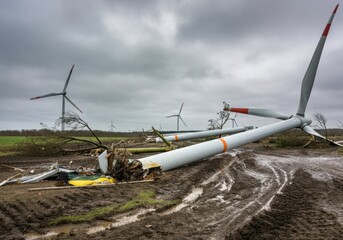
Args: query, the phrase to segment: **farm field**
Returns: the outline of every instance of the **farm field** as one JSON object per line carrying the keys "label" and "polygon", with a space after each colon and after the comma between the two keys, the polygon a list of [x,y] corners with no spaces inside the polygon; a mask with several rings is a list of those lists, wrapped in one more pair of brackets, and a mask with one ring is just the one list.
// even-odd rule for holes
{"label": "farm field", "polygon": [[[21,143],[29,141],[27,140],[29,139],[25,136],[0,136],[0,156],[9,156],[14,155],[19,153],[15,150],[20,146]],[[100,141],[106,144],[110,144],[114,142],[117,142],[121,140],[129,140],[133,138],[129,137],[126,137],[120,136],[122,137],[99,137]],[[96,142],[97,142],[96,138],[94,137],[78,136],[74,138]],[[38,136],[31,136],[28,138],[32,139],[36,139],[39,141],[40,137]]]}

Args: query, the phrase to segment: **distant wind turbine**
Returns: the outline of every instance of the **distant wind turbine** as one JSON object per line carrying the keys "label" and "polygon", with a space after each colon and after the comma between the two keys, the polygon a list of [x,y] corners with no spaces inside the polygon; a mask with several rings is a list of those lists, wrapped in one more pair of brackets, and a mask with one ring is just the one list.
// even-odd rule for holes
{"label": "distant wind turbine", "polygon": [[236,121],[237,113],[236,113],[234,117],[235,118],[230,118],[228,119],[232,121],[232,128],[234,128],[235,124],[237,128],[238,126],[238,125]]}
{"label": "distant wind turbine", "polygon": [[82,113],[82,111],[72,102],[70,98],[68,98],[66,94],[67,94],[66,90],[68,86],[69,82],[74,66],[74,64],[71,69],[62,91],[63,92],[57,93],[51,93],[44,95],[35,97],[30,99],[31,100],[33,100],[41,98],[50,97],[55,96],[62,95],[62,113],[61,130],[64,131],[65,129],[65,98],[68,101],[77,109]]}
{"label": "distant wind turbine", "polygon": [[113,130],[117,128],[114,126],[112,119],[111,121],[111,125],[109,126],[110,130],[110,132],[111,132],[115,131]]}
{"label": "distant wind turbine", "polygon": [[177,117],[177,131],[179,131],[179,121],[181,118],[181,120],[185,126],[187,126],[183,119],[182,119],[181,115],[180,115],[184,104],[183,102],[181,106],[178,114],[171,115],[166,117],[167,118],[173,117]]}

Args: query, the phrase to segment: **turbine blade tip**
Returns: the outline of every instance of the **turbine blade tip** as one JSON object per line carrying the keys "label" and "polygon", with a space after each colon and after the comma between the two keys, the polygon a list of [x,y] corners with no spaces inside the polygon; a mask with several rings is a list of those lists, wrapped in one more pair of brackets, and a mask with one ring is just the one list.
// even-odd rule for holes
{"label": "turbine blade tip", "polygon": [[333,12],[334,15],[336,13],[339,6],[339,4],[337,4]]}

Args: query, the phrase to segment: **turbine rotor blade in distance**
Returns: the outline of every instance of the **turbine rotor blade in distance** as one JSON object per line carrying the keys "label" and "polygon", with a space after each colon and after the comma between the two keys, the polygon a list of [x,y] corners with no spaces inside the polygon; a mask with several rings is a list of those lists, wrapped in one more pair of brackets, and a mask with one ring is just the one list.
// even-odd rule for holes
{"label": "turbine rotor blade in distance", "polygon": [[184,104],[183,102],[182,104],[179,111],[179,116],[181,112]]}
{"label": "turbine rotor blade in distance", "polygon": [[254,108],[224,108],[225,111],[229,111],[232,112],[245,114],[258,116],[262,117],[273,118],[284,120],[289,119],[291,116],[272,110],[268,109]]}
{"label": "turbine rotor blade in distance", "polygon": [[67,79],[65,83],[65,85],[62,92],[64,93],[66,90],[69,83],[70,78],[74,67],[74,64],[71,69]]}
{"label": "turbine rotor blade in distance", "polygon": [[179,117],[185,126],[187,127],[186,123],[184,121],[180,115]]}
{"label": "turbine rotor blade in distance", "polygon": [[70,99],[65,95],[63,96],[77,109],[82,113],[83,113]]}
{"label": "turbine rotor blade in distance", "polygon": [[327,36],[329,32],[331,25],[332,22],[338,8],[339,4],[337,4],[324,30],[316,48],[309,65],[302,82],[300,98],[299,104],[297,112],[297,115],[302,116],[304,116],[306,109],[308,101],[310,97],[316,74],[321,56]]}
{"label": "turbine rotor blade in distance", "polygon": [[55,96],[62,95],[62,93],[50,93],[45,95],[44,95],[31,98],[29,99],[32,100],[33,100],[41,98],[50,97]]}
{"label": "turbine rotor blade in distance", "polygon": [[340,144],[332,140],[328,139],[317,132],[312,128],[309,126],[307,125],[302,128],[305,132],[309,134],[323,139],[329,142],[338,146],[343,147],[343,145]]}
{"label": "turbine rotor blade in distance", "polygon": [[180,115],[169,115],[171,116],[166,116],[166,118],[174,117],[178,117]]}

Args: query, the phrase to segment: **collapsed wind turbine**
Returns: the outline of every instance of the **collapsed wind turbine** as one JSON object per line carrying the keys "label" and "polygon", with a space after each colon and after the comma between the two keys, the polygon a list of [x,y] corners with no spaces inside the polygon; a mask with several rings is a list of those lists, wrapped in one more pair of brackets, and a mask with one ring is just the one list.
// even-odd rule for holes
{"label": "collapsed wind turbine", "polygon": [[176,117],[177,117],[177,132],[179,132],[179,120],[181,120],[186,127],[186,124],[182,118],[181,115],[180,115],[184,104],[183,102],[181,106],[178,114],[168,116],[165,118]]}
{"label": "collapsed wind turbine", "polygon": [[[283,120],[283,121],[255,129],[248,131],[198,144],[164,153],[139,159],[138,159],[142,164],[142,169],[147,169],[159,167],[164,171],[166,171],[212,156],[261,139],[276,134],[295,128],[299,128],[312,135],[313,135],[326,139],[309,126],[313,120],[305,117],[305,112],[313,85],[320,58],[330,27],[339,5],[337,4],[323,32],[302,82],[300,99],[297,113],[294,115],[286,115],[272,110],[264,109],[238,108],[226,108],[224,109],[233,112],[243,113],[266,117],[271,117]],[[330,141],[335,144],[341,146],[339,143]]]}
{"label": "collapsed wind turbine", "polygon": [[82,111],[72,102],[70,98],[68,98],[66,94],[67,94],[66,90],[68,86],[69,82],[74,66],[74,64],[71,69],[62,91],[63,92],[57,93],[51,93],[44,95],[35,97],[30,99],[31,100],[33,100],[41,98],[50,97],[55,96],[62,95],[62,111],[61,126],[61,130],[64,131],[65,129],[65,98],[68,101],[77,109],[82,113]]}

